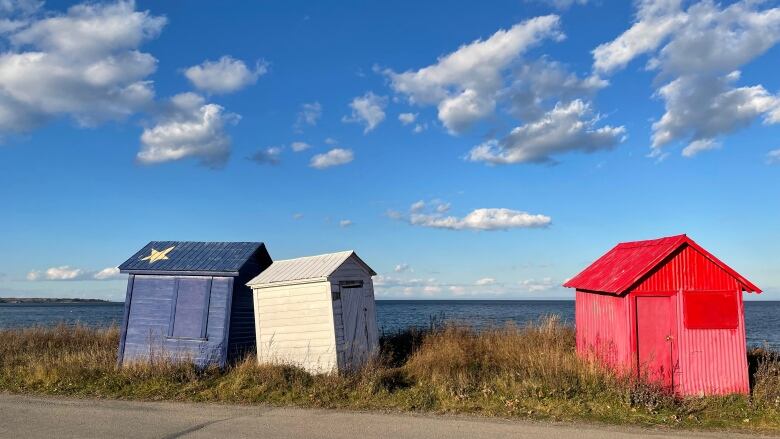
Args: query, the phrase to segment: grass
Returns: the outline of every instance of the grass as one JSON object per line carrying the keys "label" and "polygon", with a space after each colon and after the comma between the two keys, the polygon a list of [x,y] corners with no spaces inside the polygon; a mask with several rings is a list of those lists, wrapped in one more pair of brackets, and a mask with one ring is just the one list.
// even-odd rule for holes
{"label": "grass", "polygon": [[223,370],[214,367],[201,371],[188,364],[159,361],[122,368],[115,368],[118,328],[102,329],[63,326],[0,331],[0,391],[24,394],[101,398],[284,405],[365,410],[385,410],[475,414],[489,416],[706,429],[725,429],[780,432],[780,353],[760,349],[750,352],[752,395],[682,399],[671,397],[653,386],[618,377],[596,365],[581,360],[575,355],[573,330],[552,317],[524,327],[506,326],[477,332],[465,327],[443,326],[424,331],[414,330],[383,336],[380,357],[359,372],[336,375],[311,375],[294,366],[258,365],[252,356]]}

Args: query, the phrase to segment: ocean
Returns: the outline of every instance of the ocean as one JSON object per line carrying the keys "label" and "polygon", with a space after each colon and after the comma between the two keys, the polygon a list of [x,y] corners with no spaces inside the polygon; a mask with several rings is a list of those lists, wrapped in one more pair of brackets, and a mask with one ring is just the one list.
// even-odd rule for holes
{"label": "ocean", "polygon": [[[478,328],[500,325],[510,322],[522,325],[548,315],[558,314],[565,323],[574,324],[574,301],[484,300],[455,301],[451,300],[377,300],[377,315],[380,331],[390,333],[412,326],[427,327],[433,322],[449,321],[471,325]],[[76,304],[0,304],[0,329],[24,327],[38,325],[73,324],[78,322],[91,326],[102,327],[121,323],[123,303],[81,303]],[[768,345],[780,349],[780,301],[745,301],[745,311],[748,346]]]}

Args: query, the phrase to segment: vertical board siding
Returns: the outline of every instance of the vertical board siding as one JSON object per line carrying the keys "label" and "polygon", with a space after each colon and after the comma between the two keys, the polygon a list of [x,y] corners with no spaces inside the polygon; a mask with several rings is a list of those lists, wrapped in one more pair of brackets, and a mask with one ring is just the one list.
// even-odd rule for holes
{"label": "vertical board siding", "polygon": [[[364,266],[352,258],[345,261],[330,277],[333,291],[340,291],[339,282],[344,281],[364,281],[360,297],[345,297],[343,290],[338,306],[339,314],[337,319],[335,315],[336,306],[334,302],[334,320],[337,326],[337,344],[339,367],[343,369],[352,369],[358,367],[372,356],[377,353],[379,344],[374,292],[371,274],[365,270]],[[352,352],[355,347],[349,340],[349,336],[345,332],[349,326],[345,319],[347,306],[366,309],[365,322],[368,339],[366,345],[360,348],[363,352]]]}
{"label": "vertical board siding", "polygon": [[[685,246],[655,270],[632,290],[630,294],[673,291],[676,308],[677,342],[677,355],[678,367],[674,378],[676,392],[685,395],[711,395],[735,393],[748,393],[749,389],[746,353],[746,343],[741,286],[735,278],[695,249],[689,246]],[[736,329],[686,329],[682,316],[683,297],[679,292],[694,294],[698,291],[719,290],[739,291],[739,322]]]}
{"label": "vertical board siding", "polygon": [[180,339],[168,337],[176,283],[176,276],[161,276],[135,275],[124,346],[123,364],[139,361],[158,360],[164,358],[191,361],[200,366],[216,362],[220,364],[223,348],[224,324],[226,311],[225,302],[229,278],[213,278],[206,328],[206,339]]}
{"label": "vertical board siding", "polygon": [[626,372],[630,370],[633,364],[630,341],[632,333],[630,322],[628,304],[626,300],[617,296],[588,293],[577,290],[575,306],[576,344],[578,352],[582,358],[597,359],[607,365]]}

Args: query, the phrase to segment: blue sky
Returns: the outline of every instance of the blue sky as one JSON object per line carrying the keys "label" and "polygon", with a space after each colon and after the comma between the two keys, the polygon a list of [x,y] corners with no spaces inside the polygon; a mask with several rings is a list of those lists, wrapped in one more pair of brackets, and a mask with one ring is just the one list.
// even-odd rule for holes
{"label": "blue sky", "polygon": [[0,2],[0,255],[0,295],[9,296],[95,297],[122,300],[125,284],[114,268],[150,240],[260,240],[276,259],[354,248],[378,273],[377,291],[380,298],[572,298],[572,293],[558,286],[618,242],[686,233],[765,290],[762,299],[779,299],[780,190],[780,6],[775,2],[613,2],[580,0],[516,1],[474,2],[255,2],[228,7],[214,2],[83,3],[19,1]]}

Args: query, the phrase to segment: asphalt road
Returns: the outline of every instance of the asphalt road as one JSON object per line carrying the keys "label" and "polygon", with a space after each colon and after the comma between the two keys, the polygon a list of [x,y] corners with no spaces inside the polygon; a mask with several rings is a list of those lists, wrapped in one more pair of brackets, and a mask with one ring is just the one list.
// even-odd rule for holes
{"label": "asphalt road", "polygon": [[247,406],[139,402],[42,398],[0,394],[0,438],[221,438],[330,438],[363,439],[436,438],[446,439],[551,438],[575,438],[580,439],[650,437],[659,439],[688,437],[733,439],[752,436],[729,433],[699,433],[601,427],[595,426],[495,420],[481,418],[426,416]]}

